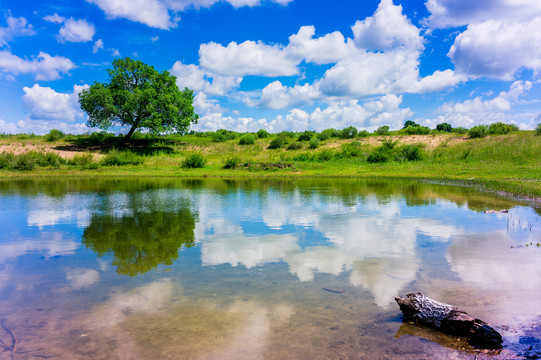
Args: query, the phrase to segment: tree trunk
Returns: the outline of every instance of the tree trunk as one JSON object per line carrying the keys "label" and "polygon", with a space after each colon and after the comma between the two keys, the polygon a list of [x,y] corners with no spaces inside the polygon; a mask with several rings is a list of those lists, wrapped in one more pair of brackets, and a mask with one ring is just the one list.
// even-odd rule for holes
{"label": "tree trunk", "polygon": [[433,300],[424,296],[420,293],[409,293],[406,298],[396,297],[395,299],[400,307],[405,320],[414,322],[420,325],[424,325],[449,334],[468,338],[470,345],[482,348],[491,349],[497,349],[502,347],[502,338],[500,334],[483,321],[474,318],[465,312],[451,305]]}
{"label": "tree trunk", "polygon": [[128,143],[129,140],[137,128],[137,124],[134,124],[122,141],[122,143]]}

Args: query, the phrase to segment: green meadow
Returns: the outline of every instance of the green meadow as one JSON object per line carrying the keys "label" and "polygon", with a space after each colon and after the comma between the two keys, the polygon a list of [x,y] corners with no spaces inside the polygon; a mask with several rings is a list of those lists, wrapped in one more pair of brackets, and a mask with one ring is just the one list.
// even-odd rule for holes
{"label": "green meadow", "polygon": [[225,130],[184,135],[158,135],[135,133],[128,144],[123,144],[121,136],[100,132],[82,135],[66,135],[56,129],[44,136],[30,134],[0,135],[0,177],[69,176],[156,176],[241,178],[278,177],[350,177],[402,178],[457,182],[479,186],[491,191],[503,192],[522,197],[541,198],[541,136],[535,131],[514,131],[504,134],[483,134],[479,138],[475,133],[430,131],[424,134],[403,130],[382,134],[346,130],[328,129],[318,133],[309,131],[299,133],[287,132],[268,134],[265,130],[254,133],[237,133]]}

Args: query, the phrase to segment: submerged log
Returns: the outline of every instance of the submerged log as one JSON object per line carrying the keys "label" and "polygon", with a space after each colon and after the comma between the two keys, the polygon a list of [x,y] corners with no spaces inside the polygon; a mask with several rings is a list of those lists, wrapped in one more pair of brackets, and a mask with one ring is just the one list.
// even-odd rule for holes
{"label": "submerged log", "polygon": [[405,320],[414,322],[419,325],[424,325],[449,334],[468,338],[470,345],[487,349],[498,349],[502,347],[502,339],[501,335],[486,323],[478,319],[474,318],[465,312],[451,305],[433,300],[424,296],[420,293],[409,293],[406,298],[396,297],[395,299],[399,306],[403,314]]}

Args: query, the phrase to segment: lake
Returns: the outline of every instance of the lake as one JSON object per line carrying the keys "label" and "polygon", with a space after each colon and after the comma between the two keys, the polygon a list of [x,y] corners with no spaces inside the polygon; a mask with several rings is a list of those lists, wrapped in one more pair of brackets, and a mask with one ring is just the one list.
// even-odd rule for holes
{"label": "lake", "polygon": [[[43,180],[0,180],[0,359],[152,359],[500,359],[541,357],[541,243],[540,206],[464,187],[408,181],[334,180],[275,180],[157,179],[54,178]],[[468,348],[464,340],[402,322],[394,297],[417,291],[438,300],[450,303],[489,323],[505,337],[502,352],[486,352]]]}

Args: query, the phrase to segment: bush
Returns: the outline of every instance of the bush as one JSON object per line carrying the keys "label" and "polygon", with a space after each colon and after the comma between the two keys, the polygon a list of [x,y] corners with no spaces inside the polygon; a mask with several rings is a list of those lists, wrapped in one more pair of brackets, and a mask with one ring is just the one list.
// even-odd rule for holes
{"label": "bush", "polygon": [[358,131],[356,127],[351,126],[343,129],[340,133],[340,138],[345,139],[349,139],[355,137]]}
{"label": "bush", "polygon": [[377,133],[379,135],[384,135],[388,134],[389,130],[389,126],[388,126],[384,125],[386,126],[381,126],[374,132]]}
{"label": "bush", "polygon": [[61,139],[65,137],[65,133],[61,131],[56,129],[51,129],[48,134],[45,135],[45,140],[48,141],[53,142]]}
{"label": "bush", "polygon": [[15,155],[12,153],[7,152],[4,152],[0,153],[0,169],[12,169],[15,163]]}
{"label": "bush", "polygon": [[429,134],[431,130],[427,127],[423,127],[418,125],[416,126],[412,126],[410,125],[404,129],[404,132],[409,135],[425,135]]}
{"label": "bush", "polygon": [[226,159],[223,166],[224,169],[235,169],[240,163],[240,159],[237,157],[230,157]]}
{"label": "bush", "polygon": [[315,133],[312,131],[306,130],[298,136],[297,140],[300,141],[309,141],[314,137]]}
{"label": "bush", "polygon": [[119,151],[114,149],[109,152],[101,162],[102,166],[115,166],[134,165],[138,165],[143,163],[144,161],[142,157],[130,151]]}
{"label": "bush", "polygon": [[424,156],[423,146],[420,144],[410,144],[408,145],[404,145],[398,148],[398,152],[395,158],[400,161],[413,161],[422,160]]}
{"label": "bush", "polygon": [[466,128],[462,127],[456,127],[458,128],[453,128],[451,131],[454,133],[461,134],[465,134],[469,131]]}
{"label": "bush", "polygon": [[419,127],[420,125],[411,120],[407,120],[404,124],[403,129],[407,129],[406,128],[411,126],[412,127]]}
{"label": "bush", "polygon": [[488,133],[491,134],[498,135],[507,134],[511,132],[513,128],[509,125],[502,122],[498,122],[496,123],[492,123],[488,128]]}
{"label": "bush", "polygon": [[270,135],[269,134],[265,129],[261,129],[257,131],[257,134],[256,132],[258,138],[266,138]]}
{"label": "bush", "polygon": [[186,157],[182,163],[182,167],[185,168],[202,168],[204,167],[206,163],[206,158],[205,160],[204,156],[200,153],[195,152],[190,154]]}
{"label": "bush", "polygon": [[436,130],[443,132],[451,132],[452,130],[452,126],[450,124],[446,123],[441,123],[436,126]]}
{"label": "bush", "polygon": [[479,125],[472,127],[468,132],[469,137],[472,138],[480,138],[485,137],[488,133],[488,126],[486,125]]}
{"label": "bush", "polygon": [[271,141],[268,147],[268,149],[278,149],[284,146],[285,142],[284,138],[280,136],[278,136]]}
{"label": "bush", "polygon": [[363,130],[358,132],[357,136],[361,138],[365,138],[370,136],[370,134],[367,130]]}
{"label": "bush", "polygon": [[371,152],[368,157],[366,161],[369,163],[383,163],[389,161],[391,157],[391,154],[389,150],[383,147],[379,147]]}
{"label": "bush", "polygon": [[289,131],[281,131],[283,132],[277,133],[278,137],[281,137],[285,139],[283,140],[294,139],[296,136],[293,132]]}
{"label": "bush", "polygon": [[322,141],[323,141],[327,140],[332,137],[339,137],[341,132],[338,130],[331,128],[324,130],[316,136]]}
{"label": "bush", "polygon": [[320,144],[320,140],[318,138],[314,137],[309,141],[309,149],[316,149],[318,148]]}
{"label": "bush", "polygon": [[99,163],[94,161],[93,155],[89,152],[81,154],[76,154],[73,158],[68,161],[68,164],[73,166],[77,166],[82,169],[95,169],[99,167]]}
{"label": "bush", "polygon": [[303,146],[301,142],[293,142],[287,146],[286,150],[299,150],[303,148]]}
{"label": "bush", "polygon": [[223,133],[219,132],[215,132],[212,136],[212,141],[215,142],[225,142],[227,140],[225,135]]}
{"label": "bush", "polygon": [[239,145],[253,145],[255,142],[255,136],[252,134],[244,134],[239,140]]}
{"label": "bush", "polygon": [[328,149],[325,149],[321,151],[316,155],[318,161],[329,161],[334,157],[334,153],[332,150]]}
{"label": "bush", "polygon": [[52,152],[47,152],[49,153],[36,153],[36,161],[39,167],[40,166],[44,166],[42,167],[50,166],[58,168],[61,164],[66,164],[67,162],[66,160],[57,154]]}
{"label": "bush", "polygon": [[12,166],[12,169],[17,170],[28,171],[32,170],[38,165],[37,163],[37,159],[35,155],[35,152],[25,152],[27,153],[22,153],[16,156],[14,160],[15,160]]}
{"label": "bush", "polygon": [[537,125],[536,130],[536,134],[540,136],[541,136],[541,123]]}
{"label": "bush", "polygon": [[353,142],[342,144],[341,149],[340,156],[343,157],[358,157],[362,155],[363,155],[361,144],[359,141],[351,141]]}

